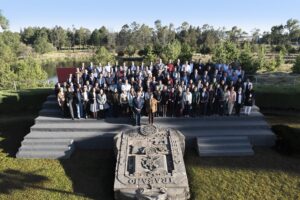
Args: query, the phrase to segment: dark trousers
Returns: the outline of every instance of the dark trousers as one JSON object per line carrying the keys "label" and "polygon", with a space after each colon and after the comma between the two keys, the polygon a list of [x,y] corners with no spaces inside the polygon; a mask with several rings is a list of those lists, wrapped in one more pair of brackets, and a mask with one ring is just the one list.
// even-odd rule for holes
{"label": "dark trousers", "polygon": [[219,112],[218,110],[219,115],[223,116],[224,115],[225,107],[224,109],[225,103],[225,101],[219,101]]}
{"label": "dark trousers", "polygon": [[118,113],[120,108],[118,104],[113,104],[112,107],[113,111],[113,115],[114,117],[118,117]]}
{"label": "dark trousers", "polygon": [[88,117],[89,110],[89,106],[88,101],[84,101],[83,104],[83,117],[86,118]]}
{"label": "dark trousers", "polygon": [[195,117],[199,115],[199,105],[195,102],[193,103],[192,104],[192,113],[193,117]]}
{"label": "dark trousers", "polygon": [[169,115],[170,113],[171,117],[175,116],[176,112],[175,114],[176,107],[175,109],[175,102],[171,102],[167,105],[169,105],[169,110],[168,108],[169,111]]}
{"label": "dark trousers", "polygon": [[243,104],[239,104],[237,102],[235,107],[236,115],[240,116],[240,112],[242,105]]}
{"label": "dark trousers", "polygon": [[149,111],[149,115],[148,116],[149,120],[149,124],[153,124],[154,122],[154,115],[156,114],[151,111]]}
{"label": "dark trousers", "polygon": [[203,115],[207,115],[207,102],[201,102],[201,107],[200,105],[201,111],[202,116]]}
{"label": "dark trousers", "polygon": [[219,100],[215,100],[215,102],[213,104],[213,114],[219,114],[220,104],[219,105]]}
{"label": "dark trousers", "polygon": [[74,119],[74,115],[73,106],[73,101],[69,101],[68,106],[70,115],[72,119]]}
{"label": "dark trousers", "polygon": [[140,112],[135,112],[135,125],[140,126],[141,114]]}
{"label": "dark trousers", "polygon": [[208,103],[208,115],[210,115],[214,114],[214,103],[212,101]]}

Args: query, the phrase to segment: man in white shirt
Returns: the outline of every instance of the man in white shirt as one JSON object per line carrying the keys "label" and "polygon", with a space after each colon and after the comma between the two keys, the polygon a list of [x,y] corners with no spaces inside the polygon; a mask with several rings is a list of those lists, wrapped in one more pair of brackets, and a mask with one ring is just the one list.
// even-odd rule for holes
{"label": "man in white shirt", "polygon": [[105,67],[106,74],[107,73],[111,72],[111,66],[109,61]]}
{"label": "man in white shirt", "polygon": [[121,88],[123,92],[124,90],[126,93],[130,92],[131,86],[132,85],[128,83],[128,79],[126,79],[124,84],[123,84]]}
{"label": "man in white shirt", "polygon": [[192,94],[189,90],[189,88],[187,88],[185,94],[184,92],[184,96],[183,99],[184,97],[185,109],[185,115],[187,118],[190,114],[192,102]]}

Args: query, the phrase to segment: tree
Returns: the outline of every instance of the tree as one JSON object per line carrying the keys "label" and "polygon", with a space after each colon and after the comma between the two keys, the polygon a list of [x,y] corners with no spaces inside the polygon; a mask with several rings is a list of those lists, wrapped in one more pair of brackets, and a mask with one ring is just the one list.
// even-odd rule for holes
{"label": "tree", "polygon": [[294,73],[300,73],[300,55],[298,56],[297,57],[294,64],[292,69]]}
{"label": "tree", "polygon": [[9,23],[8,19],[4,16],[3,17],[2,12],[0,9],[0,26],[2,29],[3,30],[7,30],[9,27]]}
{"label": "tree", "polygon": [[121,29],[116,38],[116,43],[118,52],[119,51],[124,51],[126,47],[130,44],[131,38],[131,31],[128,25],[126,24],[124,25],[123,25]]}
{"label": "tree", "polygon": [[243,30],[237,27],[238,26],[233,26],[231,30],[229,31],[227,31],[228,37],[228,38],[230,41],[235,43],[238,42],[239,39],[242,38],[243,35],[245,35],[245,32],[241,31]]}
{"label": "tree", "polygon": [[289,19],[286,24],[285,27],[288,31],[288,35],[289,39],[291,42],[296,41],[298,41],[300,36],[300,29],[299,20],[295,19]]}
{"label": "tree", "polygon": [[134,46],[132,45],[128,45],[125,50],[126,54],[130,56],[133,56],[134,55],[136,50]]}
{"label": "tree", "polygon": [[[43,82],[46,81],[47,77],[47,73],[43,70],[40,62],[30,58],[24,60],[20,60],[13,64],[14,70],[16,75],[16,79],[18,83],[18,87],[23,89],[24,88],[30,88],[37,87],[43,85]],[[30,79],[27,78],[30,77]]]}
{"label": "tree", "polygon": [[98,49],[93,57],[93,61],[96,63],[104,63],[106,64],[108,62],[114,62],[115,58],[115,56],[111,53],[104,47],[103,46]]}
{"label": "tree", "polygon": [[14,61],[17,57],[17,54],[19,50],[21,44],[20,39],[20,37],[18,33],[13,33],[9,31],[5,31],[1,33],[0,34],[0,60],[2,60],[6,62],[10,62]]}
{"label": "tree", "polygon": [[193,51],[191,47],[188,44],[184,43],[183,45],[182,43],[181,52],[179,56],[179,59],[183,61],[190,61],[193,55]]}
{"label": "tree", "polygon": [[52,44],[48,42],[47,38],[43,37],[39,37],[35,42],[33,47],[34,47],[35,52],[42,54],[47,53],[54,50],[54,48]]}
{"label": "tree", "polygon": [[78,28],[75,32],[75,44],[83,47],[83,48],[87,45],[90,38],[91,34],[90,30],[82,27],[81,26],[79,30]]}
{"label": "tree", "polygon": [[36,36],[35,31],[37,30],[31,27],[27,27],[20,31],[21,38],[22,42],[23,42],[28,45],[30,45],[28,44],[32,45],[34,44],[35,36]]}
{"label": "tree", "polygon": [[243,50],[241,52],[239,57],[239,61],[244,70],[248,73],[255,73],[257,71],[258,67],[255,63],[253,57],[253,55],[251,51],[251,47],[249,43],[245,43],[244,46]]}
{"label": "tree", "polygon": [[258,66],[257,67],[257,69],[263,69],[267,67],[265,67],[266,63],[266,59],[265,55],[266,49],[264,45],[263,45],[259,46],[259,48],[257,54],[257,58],[255,58],[254,63],[254,65]]}
{"label": "tree", "polygon": [[67,36],[66,32],[63,28],[59,26],[55,26],[51,31],[50,36],[51,41],[53,45],[54,46],[59,50],[66,44]]}
{"label": "tree", "polygon": [[237,61],[239,57],[239,51],[235,44],[233,42],[229,41],[225,41],[225,42],[220,43],[216,48],[213,55],[213,59],[215,62],[222,63],[231,63]]}
{"label": "tree", "polygon": [[224,45],[225,44],[222,43],[218,44],[214,50],[213,54],[213,58],[214,62],[221,63],[226,63],[227,59],[226,61],[226,55],[224,47]]}
{"label": "tree", "polygon": [[0,59],[0,69],[1,67],[0,74],[0,88],[7,89],[11,89],[13,88],[13,84],[12,80],[15,80],[16,77],[9,64],[3,60]]}
{"label": "tree", "polygon": [[276,56],[275,60],[276,62],[275,67],[277,68],[284,64],[284,52],[282,51],[281,50],[277,56]]}
{"label": "tree", "polygon": [[228,41],[227,40],[224,44],[226,55],[227,63],[235,62],[238,59],[239,55],[239,51],[237,47],[234,43]]}
{"label": "tree", "polygon": [[211,53],[216,46],[220,41],[220,31],[218,30],[214,30],[214,28],[213,27],[208,25],[209,24],[204,24],[199,32],[203,31],[202,32],[198,38],[198,42],[200,46],[200,52],[204,54],[206,54]]}
{"label": "tree", "polygon": [[154,54],[152,46],[147,46],[145,49],[145,53],[146,55],[144,59],[145,62],[149,64],[151,63],[149,62],[152,62],[156,60],[157,56]]}
{"label": "tree", "polygon": [[274,26],[271,28],[271,32],[270,36],[271,40],[271,43],[276,45],[280,44],[284,44],[286,40],[286,35],[284,35],[284,26],[282,25],[277,25],[279,26]]}
{"label": "tree", "polygon": [[170,43],[165,47],[161,56],[162,57],[164,61],[166,61],[170,59],[172,60],[176,60],[179,56],[181,52],[181,43],[177,40],[174,41]]}

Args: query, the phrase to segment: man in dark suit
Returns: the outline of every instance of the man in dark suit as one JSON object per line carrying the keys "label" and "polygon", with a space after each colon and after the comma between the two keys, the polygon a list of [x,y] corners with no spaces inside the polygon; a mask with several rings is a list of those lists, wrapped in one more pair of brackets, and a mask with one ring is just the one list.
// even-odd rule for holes
{"label": "man in dark suit", "polygon": [[141,126],[140,125],[141,112],[144,105],[144,100],[141,96],[141,92],[140,89],[137,93],[137,95],[133,100],[133,107],[135,115],[135,125]]}
{"label": "man in dark suit", "polygon": [[73,92],[72,92],[70,87],[69,86],[67,90],[66,97],[67,107],[69,108],[69,112],[72,119],[73,121],[74,119],[73,104],[73,99],[74,95]]}
{"label": "man in dark suit", "polygon": [[209,98],[209,94],[206,88],[207,87],[203,87],[203,91],[201,93],[200,98],[200,102],[201,114],[205,116],[207,113],[207,106]]}

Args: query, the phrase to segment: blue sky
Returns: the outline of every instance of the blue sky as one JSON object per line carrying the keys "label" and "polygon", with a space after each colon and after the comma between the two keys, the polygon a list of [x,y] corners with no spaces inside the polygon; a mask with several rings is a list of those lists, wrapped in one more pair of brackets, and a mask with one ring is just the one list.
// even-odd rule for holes
{"label": "blue sky", "polygon": [[86,27],[91,29],[98,28],[104,25],[111,30],[118,31],[124,24],[133,22],[144,23],[153,27],[155,19],[161,19],[163,24],[169,24],[171,21],[177,28],[184,20],[195,26],[201,26],[206,23],[218,27],[223,27],[230,28],[236,25],[249,32],[254,28],[258,28],[264,31],[270,30],[271,26],[285,23],[289,18],[300,19],[300,0],[294,0],[210,0],[204,1],[198,0],[126,0],[110,0],[108,1],[94,0],[0,0],[0,7],[2,14],[8,18],[10,22],[10,29],[13,31],[18,31],[22,28],[30,26],[42,26],[51,27],[58,25],[65,27]]}

